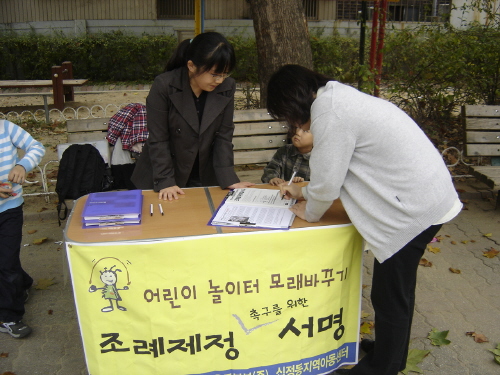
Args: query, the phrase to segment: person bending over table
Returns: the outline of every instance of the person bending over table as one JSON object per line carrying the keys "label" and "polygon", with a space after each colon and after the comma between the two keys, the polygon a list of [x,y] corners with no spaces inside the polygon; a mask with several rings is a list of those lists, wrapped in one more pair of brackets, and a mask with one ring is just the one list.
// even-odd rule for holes
{"label": "person bending over table", "polygon": [[159,199],[167,200],[178,199],[178,194],[184,194],[182,187],[219,186],[232,189],[253,186],[251,182],[240,182],[234,170],[234,161],[232,141],[234,128],[233,117],[236,85],[234,79],[228,78],[236,63],[233,46],[220,34],[215,32],[201,33],[192,40],[183,40],[167,64],[165,72],[156,77],[146,100],[147,124],[149,135],[135,168],[131,180],[138,189],[152,189],[159,193]]}
{"label": "person bending over table", "polygon": [[372,282],[371,299],[375,313],[375,341],[363,340],[360,347],[368,353],[351,369],[339,369],[332,374],[369,375],[394,375],[405,369],[414,307],[417,267],[426,247],[443,224],[457,215],[462,207],[448,171],[440,154],[417,124],[406,114],[390,102],[362,93],[355,89],[298,65],[286,65],[273,74],[268,85],[267,109],[273,118],[312,132],[315,141],[310,160],[311,175],[309,184],[301,188],[297,185],[280,185],[281,193],[300,200],[291,209],[297,216],[310,222],[318,221],[336,198],[340,198],[351,220],[375,256]]}

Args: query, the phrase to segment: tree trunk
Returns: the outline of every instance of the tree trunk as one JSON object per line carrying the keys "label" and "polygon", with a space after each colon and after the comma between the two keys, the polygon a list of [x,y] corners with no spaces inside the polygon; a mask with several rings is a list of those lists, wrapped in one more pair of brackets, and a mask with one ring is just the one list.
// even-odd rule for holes
{"label": "tree trunk", "polygon": [[272,74],[284,64],[299,64],[312,70],[313,63],[307,22],[301,0],[246,0],[250,3],[256,39],[258,58],[260,89],[260,107],[265,108],[267,99],[267,84]]}

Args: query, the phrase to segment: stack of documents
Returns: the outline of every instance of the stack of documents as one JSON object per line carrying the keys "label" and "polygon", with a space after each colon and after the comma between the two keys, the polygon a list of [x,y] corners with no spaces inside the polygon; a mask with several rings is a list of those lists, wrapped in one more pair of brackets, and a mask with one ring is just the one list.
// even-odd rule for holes
{"label": "stack of documents", "polygon": [[130,190],[126,191],[118,191],[91,193],[88,197],[83,209],[82,218],[83,228],[92,228],[106,226],[137,225],[141,223],[142,205],[143,201],[142,190]]}
{"label": "stack of documents", "polygon": [[230,191],[225,198],[213,216],[208,224],[216,226],[231,226],[276,229],[288,229],[291,225],[296,215],[288,209],[295,203],[296,199],[281,199],[280,190],[251,188],[242,188]]}

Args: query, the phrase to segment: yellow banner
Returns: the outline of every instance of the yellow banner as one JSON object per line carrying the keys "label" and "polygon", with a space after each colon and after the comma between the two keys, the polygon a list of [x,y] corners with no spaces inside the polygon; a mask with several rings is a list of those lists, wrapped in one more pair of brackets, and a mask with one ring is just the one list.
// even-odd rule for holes
{"label": "yellow banner", "polygon": [[110,245],[87,245],[68,243],[67,248],[87,364],[90,374],[219,374],[223,375],[248,374],[282,375],[323,374],[343,365],[356,362],[359,331],[362,249],[362,239],[352,225],[281,231],[271,231],[189,238],[165,242],[141,242]]}

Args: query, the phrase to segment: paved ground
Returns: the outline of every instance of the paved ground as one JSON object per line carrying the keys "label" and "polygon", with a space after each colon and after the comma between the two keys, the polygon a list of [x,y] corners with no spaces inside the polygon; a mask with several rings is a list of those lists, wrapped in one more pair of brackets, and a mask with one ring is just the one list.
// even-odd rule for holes
{"label": "paved ground", "polygon": [[[431,267],[420,267],[415,316],[411,345],[413,349],[430,350],[430,354],[418,365],[425,375],[499,375],[500,365],[494,362],[494,356],[489,350],[500,344],[500,300],[499,296],[500,274],[500,256],[489,258],[483,256],[483,252],[492,248],[500,250],[500,210],[495,211],[491,200],[492,194],[473,181],[456,185],[466,206],[463,212],[451,222],[445,225],[439,234],[441,241],[431,245],[440,249],[438,253],[426,252],[424,258],[433,263]],[[29,201],[26,208],[25,234],[23,239],[22,258],[25,268],[39,284],[50,279],[55,283],[41,290],[33,289],[24,320],[35,330],[29,338],[17,340],[5,334],[0,334],[0,375],[9,371],[17,375],[78,375],[87,373],[64,252],[62,228],[58,226],[54,211],[29,212]],[[363,320],[369,322],[373,320],[372,309],[369,302],[372,256],[368,252],[366,260],[362,310],[368,314]],[[433,328],[439,331],[449,331],[448,338],[452,344],[439,347],[431,345],[428,335]],[[490,342],[477,343],[466,332],[483,333]],[[33,241],[47,236],[46,242],[34,246]],[[450,268],[456,269],[461,273],[451,273]]]}

